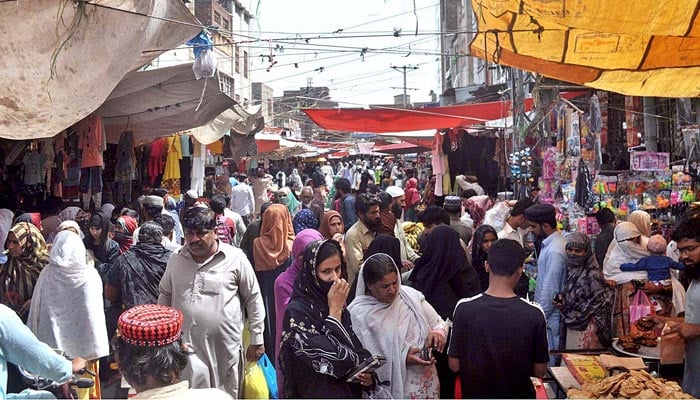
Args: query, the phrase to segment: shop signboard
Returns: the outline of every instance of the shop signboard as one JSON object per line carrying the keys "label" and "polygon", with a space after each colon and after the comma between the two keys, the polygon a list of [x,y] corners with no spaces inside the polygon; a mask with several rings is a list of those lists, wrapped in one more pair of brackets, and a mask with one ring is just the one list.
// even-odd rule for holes
{"label": "shop signboard", "polygon": [[668,152],[630,152],[630,170],[635,171],[649,171],[668,170],[670,167],[670,156]]}

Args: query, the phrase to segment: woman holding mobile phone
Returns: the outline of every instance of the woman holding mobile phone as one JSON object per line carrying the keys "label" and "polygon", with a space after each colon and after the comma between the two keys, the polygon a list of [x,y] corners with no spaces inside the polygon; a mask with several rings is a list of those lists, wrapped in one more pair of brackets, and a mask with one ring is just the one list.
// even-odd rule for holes
{"label": "woman holding mobile phone", "polygon": [[374,354],[383,354],[387,362],[376,370],[380,382],[388,382],[392,398],[440,398],[440,383],[432,351],[443,352],[448,331],[447,325],[419,291],[407,286],[402,286],[399,269],[391,256],[382,253],[369,256],[362,266],[358,275],[355,298],[348,308],[352,319],[353,326],[360,340],[368,350]]}
{"label": "woman holding mobile phone", "polygon": [[373,387],[372,374],[362,372],[358,377],[359,382],[347,382],[347,378],[371,355],[365,350],[352,329],[349,314],[345,306],[350,287],[347,281],[347,274],[340,245],[332,240],[310,242],[304,253],[303,265],[295,281],[292,296],[285,312],[279,355],[280,366],[284,377],[283,393],[285,398],[362,398],[362,389]]}

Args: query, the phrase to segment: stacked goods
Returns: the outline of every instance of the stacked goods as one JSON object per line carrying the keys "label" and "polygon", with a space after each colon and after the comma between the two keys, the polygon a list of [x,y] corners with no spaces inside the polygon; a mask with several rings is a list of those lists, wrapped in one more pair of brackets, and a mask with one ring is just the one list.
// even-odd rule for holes
{"label": "stacked goods", "polygon": [[647,372],[643,371],[632,371],[615,375],[596,382],[591,382],[583,384],[580,390],[572,388],[567,391],[567,398],[572,399],[611,398],[676,399],[692,399],[693,397],[688,394],[684,393],[678,383],[659,378],[655,378]]}

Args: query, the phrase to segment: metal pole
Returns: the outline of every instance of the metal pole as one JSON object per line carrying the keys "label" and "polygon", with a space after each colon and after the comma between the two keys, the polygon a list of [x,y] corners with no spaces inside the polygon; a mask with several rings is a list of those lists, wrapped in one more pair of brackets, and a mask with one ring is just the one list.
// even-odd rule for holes
{"label": "metal pole", "polygon": [[407,107],[407,92],[406,73],[406,66],[403,66],[403,108],[406,109]]}
{"label": "metal pole", "polygon": [[419,68],[416,66],[405,66],[405,65],[400,67],[396,66],[391,66],[390,68],[403,73],[403,108],[406,109],[407,107],[407,86],[406,77],[407,69],[417,70]]}

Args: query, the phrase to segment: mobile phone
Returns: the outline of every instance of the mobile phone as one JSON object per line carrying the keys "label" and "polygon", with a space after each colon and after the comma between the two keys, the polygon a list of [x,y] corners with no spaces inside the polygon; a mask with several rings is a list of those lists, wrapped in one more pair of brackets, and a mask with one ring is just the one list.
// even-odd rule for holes
{"label": "mobile phone", "polygon": [[421,359],[425,361],[430,361],[432,357],[432,348],[430,347],[424,347],[421,351],[419,356],[420,356]]}
{"label": "mobile phone", "polygon": [[561,304],[564,302],[564,298],[562,294],[560,293],[553,298],[553,303],[557,304]]}

